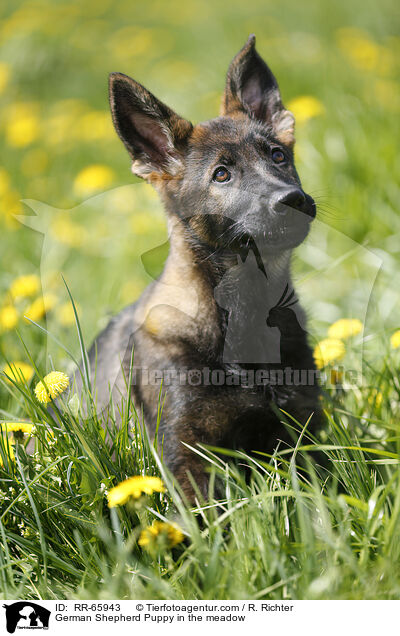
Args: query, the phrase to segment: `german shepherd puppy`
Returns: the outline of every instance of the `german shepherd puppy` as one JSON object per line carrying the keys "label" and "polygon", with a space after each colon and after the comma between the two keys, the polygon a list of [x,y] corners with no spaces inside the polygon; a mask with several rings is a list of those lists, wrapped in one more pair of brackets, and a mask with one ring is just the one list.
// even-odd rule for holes
{"label": "german shepherd puppy", "polygon": [[148,287],[139,300],[116,316],[95,342],[89,355],[93,371],[95,366],[97,399],[105,406],[110,396],[110,382],[114,395],[127,392],[124,378],[132,377],[132,394],[139,413],[142,409],[149,433],[154,434],[161,381],[166,394],[159,431],[163,444],[164,457],[189,499],[193,499],[193,482],[203,494],[207,495],[207,477],[200,457],[189,448],[197,443],[269,451],[287,435],[277,409],[282,409],[304,424],[318,409],[318,391],[313,356],[307,341],[304,317],[290,281],[291,250],[304,240],[317,210],[311,197],[303,192],[294,164],[294,116],[283,106],[276,79],[255,48],[255,37],[251,35],[228,69],[220,117],[195,125],[179,116],[136,81],[120,73],[110,74],[110,102],[114,125],[132,160],[132,172],[153,184],[162,200],[167,214],[170,237],[170,251],[162,276]]}

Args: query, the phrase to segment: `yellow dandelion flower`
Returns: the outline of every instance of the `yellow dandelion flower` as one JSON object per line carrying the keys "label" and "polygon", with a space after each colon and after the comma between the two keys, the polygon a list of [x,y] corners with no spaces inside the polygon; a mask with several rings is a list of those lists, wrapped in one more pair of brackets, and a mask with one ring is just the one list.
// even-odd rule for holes
{"label": "yellow dandelion flower", "polygon": [[9,115],[6,125],[6,139],[9,146],[16,147],[24,147],[29,145],[35,141],[39,136],[40,128],[39,120],[37,116],[37,108],[35,105],[27,104],[15,104]]}
{"label": "yellow dandelion flower", "polygon": [[10,287],[10,294],[14,299],[19,298],[23,298],[32,296],[38,293],[40,286],[40,280],[38,276],[34,274],[26,275],[20,276],[13,281]]}
{"label": "yellow dandelion flower", "polygon": [[383,395],[382,392],[376,389],[373,389],[368,397],[368,403],[378,409],[379,409],[382,404],[383,399]]}
{"label": "yellow dandelion flower", "polygon": [[97,164],[85,167],[76,177],[74,183],[74,190],[78,196],[88,196],[96,192],[103,190],[111,185],[115,176],[113,171],[108,166]]}
{"label": "yellow dandelion flower", "polygon": [[9,67],[6,63],[2,62],[0,62],[0,94],[3,92],[6,87],[7,86],[10,75],[10,71]]}
{"label": "yellow dandelion flower", "polygon": [[378,66],[381,53],[381,47],[374,42],[365,32],[360,29],[352,27],[343,27],[336,32],[336,36],[339,47],[346,56],[356,68],[369,71],[374,70]]}
{"label": "yellow dandelion flower", "polygon": [[329,338],[345,340],[361,332],[363,328],[362,322],[358,319],[340,319],[329,327],[328,332]]}
{"label": "yellow dandelion flower", "polygon": [[393,333],[390,339],[391,348],[396,349],[400,347],[400,329]]}
{"label": "yellow dandelion flower", "polygon": [[184,539],[184,535],[178,526],[170,523],[159,521],[155,521],[152,525],[145,528],[141,533],[138,542],[141,547],[150,552],[155,551],[160,551],[171,548],[182,542]]}
{"label": "yellow dandelion flower", "polygon": [[291,100],[288,104],[288,109],[292,111],[298,124],[302,124],[306,122],[310,119],[323,114],[325,110],[324,106],[320,100],[313,96],[309,96],[299,96]]}
{"label": "yellow dandelion flower", "polygon": [[16,309],[13,305],[8,305],[0,308],[0,331],[8,331],[15,328],[18,322],[18,313]]}
{"label": "yellow dandelion flower", "polygon": [[[2,370],[11,378],[17,382],[21,382],[22,381],[28,383],[32,379],[34,372],[32,366],[22,361],[18,361],[5,365]],[[6,379],[9,383],[11,381]]]}
{"label": "yellow dandelion flower", "polygon": [[35,427],[33,424],[24,422],[11,422],[6,423],[0,423],[0,427],[3,432],[8,433],[12,432],[15,433],[21,432],[20,433],[29,435],[35,433]]}
{"label": "yellow dandelion flower", "polygon": [[[14,461],[15,457],[14,448],[15,440],[11,438],[12,439],[8,439],[4,444],[5,451],[11,461]],[[0,467],[4,466],[4,465],[0,452]]]}
{"label": "yellow dandelion flower", "polygon": [[318,368],[322,368],[326,365],[334,361],[340,360],[344,357],[345,353],[345,345],[341,340],[332,338],[326,338],[318,343],[314,350],[314,356],[316,364]]}
{"label": "yellow dandelion flower", "polygon": [[53,309],[57,302],[57,297],[53,294],[47,294],[38,298],[34,301],[29,306],[24,313],[24,317],[33,321],[36,322],[42,319],[48,313]]}
{"label": "yellow dandelion flower", "polygon": [[156,492],[165,492],[165,488],[162,481],[159,477],[149,476],[134,476],[120,483],[109,491],[107,495],[108,505],[110,508],[127,503],[130,498],[139,499],[144,494],[150,495]]}
{"label": "yellow dandelion flower", "polygon": [[58,371],[53,371],[46,375],[43,381],[38,382],[35,388],[35,395],[39,402],[46,404],[60,395],[69,387],[69,378],[65,373]]}

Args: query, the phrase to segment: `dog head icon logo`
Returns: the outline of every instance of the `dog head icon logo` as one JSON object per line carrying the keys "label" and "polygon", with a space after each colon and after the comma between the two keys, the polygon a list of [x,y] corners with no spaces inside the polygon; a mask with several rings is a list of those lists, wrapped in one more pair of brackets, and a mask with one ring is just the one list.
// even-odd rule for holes
{"label": "dog head icon logo", "polygon": [[45,608],[31,601],[19,601],[8,605],[4,604],[3,606],[6,612],[6,628],[8,633],[13,634],[16,629],[48,629],[49,620],[51,612]]}

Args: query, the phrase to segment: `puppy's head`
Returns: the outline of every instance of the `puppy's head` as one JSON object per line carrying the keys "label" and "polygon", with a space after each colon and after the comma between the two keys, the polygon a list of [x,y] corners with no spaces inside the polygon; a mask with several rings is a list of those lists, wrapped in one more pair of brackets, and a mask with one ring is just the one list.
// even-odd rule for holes
{"label": "puppy's head", "polygon": [[115,127],[132,158],[132,172],[151,182],[161,194],[169,213],[177,215],[189,226],[192,233],[213,248],[233,249],[255,241],[260,251],[275,252],[294,247],[304,240],[315,213],[315,202],[302,189],[294,164],[293,150],[294,140],[294,117],[283,105],[275,77],[255,49],[255,37],[251,36],[232,61],[228,70],[220,117],[194,126],[174,112],[133,79],[119,73],[110,75],[110,103]]}

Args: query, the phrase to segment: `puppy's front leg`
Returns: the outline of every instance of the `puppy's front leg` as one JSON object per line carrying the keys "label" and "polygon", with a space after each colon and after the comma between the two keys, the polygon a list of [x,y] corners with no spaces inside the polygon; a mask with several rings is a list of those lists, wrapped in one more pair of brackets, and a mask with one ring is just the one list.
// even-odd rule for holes
{"label": "puppy's front leg", "polygon": [[189,473],[202,495],[206,498],[208,494],[207,462],[188,446],[195,448],[200,444],[215,446],[221,446],[226,438],[240,404],[236,405],[227,387],[220,387],[217,393],[212,394],[209,387],[201,386],[195,387],[171,386],[167,388],[162,417],[158,434],[159,443],[163,450],[163,457],[168,467],[177,479],[189,501],[193,501],[195,492],[188,475]]}
{"label": "puppy's front leg", "polygon": [[168,424],[160,426],[159,439],[163,449],[163,458],[166,464],[176,478],[184,494],[190,503],[194,502],[196,494],[196,487],[205,500],[208,496],[208,485],[207,462],[196,453],[195,449],[199,443],[214,445],[220,445],[221,441],[219,437],[213,433],[207,425],[207,421],[198,420],[193,414],[188,413],[184,414],[180,413],[178,417],[168,419]]}

